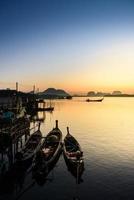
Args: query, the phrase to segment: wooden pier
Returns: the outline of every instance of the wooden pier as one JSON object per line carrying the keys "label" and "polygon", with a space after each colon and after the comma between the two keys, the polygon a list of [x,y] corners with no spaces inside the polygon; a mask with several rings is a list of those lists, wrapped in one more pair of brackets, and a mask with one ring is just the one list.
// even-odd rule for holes
{"label": "wooden pier", "polygon": [[6,154],[8,158],[9,162],[9,166],[11,166],[13,164],[15,157],[15,155],[20,147],[21,149],[23,145],[29,136],[30,134],[30,123],[29,119],[25,118],[19,118],[21,119],[17,119],[14,123],[10,123],[6,126],[1,126],[0,129],[0,145],[1,147],[0,152],[2,155]]}
{"label": "wooden pier", "polygon": [[[36,114],[36,116],[38,112],[38,108],[44,109],[45,107],[45,101],[42,99],[37,100],[35,96],[36,95],[27,94],[20,92],[19,93],[16,85],[16,90],[1,90],[0,93],[0,160],[2,164],[5,156],[8,160],[8,164],[9,168],[11,167],[15,160],[15,156],[18,151],[24,146],[30,135],[31,130],[30,127],[30,121],[31,117],[27,118],[25,114],[31,114],[29,115]],[[35,118],[34,122],[37,121],[44,121],[45,117],[45,113],[43,113],[43,115],[41,119],[40,120],[39,116]],[[5,116],[8,112],[9,116]]]}

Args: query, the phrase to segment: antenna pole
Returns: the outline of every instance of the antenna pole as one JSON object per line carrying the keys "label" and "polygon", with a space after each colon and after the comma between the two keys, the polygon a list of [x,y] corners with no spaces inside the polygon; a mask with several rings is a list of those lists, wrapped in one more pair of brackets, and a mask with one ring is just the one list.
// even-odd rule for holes
{"label": "antenna pole", "polygon": [[18,82],[16,82],[16,90],[18,93]]}
{"label": "antenna pole", "polygon": [[56,120],[56,128],[58,128],[58,120]]}

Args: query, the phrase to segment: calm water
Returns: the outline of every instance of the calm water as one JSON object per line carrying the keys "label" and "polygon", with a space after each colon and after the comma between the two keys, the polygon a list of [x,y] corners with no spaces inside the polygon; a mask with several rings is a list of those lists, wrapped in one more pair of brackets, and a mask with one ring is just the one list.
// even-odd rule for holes
{"label": "calm water", "polygon": [[110,199],[114,200],[119,199],[134,199],[134,98],[105,98],[103,102],[85,102],[85,98],[75,98],[72,100],[59,100],[53,101],[55,108],[54,113],[46,113],[45,122],[41,125],[41,129],[44,136],[55,126],[55,120],[59,119],[59,127],[63,133],[63,138],[66,134],[66,127],[70,126],[70,131],[77,139],[81,145],[84,154],[85,170],[82,177],[83,181],[81,184],[77,185],[75,179],[67,169],[63,156],[61,155],[59,160],[54,169],[49,174],[45,183],[41,186],[34,182],[34,181],[31,177],[31,173],[27,174],[22,185],[21,190],[17,185],[14,192],[5,196],[1,199],[16,199],[25,200],[29,199],[36,200],[73,200],[74,196],[82,200],[91,199]]}

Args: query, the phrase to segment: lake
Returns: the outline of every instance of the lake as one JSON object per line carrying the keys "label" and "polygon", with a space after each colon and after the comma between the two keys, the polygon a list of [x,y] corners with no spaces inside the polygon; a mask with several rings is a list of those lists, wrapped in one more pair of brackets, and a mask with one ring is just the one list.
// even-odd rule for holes
{"label": "lake", "polygon": [[120,199],[134,199],[134,98],[122,97],[118,98],[110,97],[104,98],[103,102],[86,102],[84,97],[77,97],[70,100],[53,100],[52,103],[55,108],[52,113],[46,112],[45,115],[45,121],[41,125],[41,130],[44,136],[55,126],[55,120],[59,120],[59,127],[63,134],[63,139],[67,132],[65,127],[69,126],[70,132],[79,142],[82,148],[84,156],[84,167],[85,169],[82,176],[82,180],[80,184],[76,184],[76,180],[68,170],[62,154],[60,157],[54,169],[49,174],[44,184],[40,185],[33,180],[30,171],[24,178],[20,188],[16,184],[16,189],[10,193],[3,196],[2,199],[16,199],[25,200],[29,199],[34,200],[70,200],[77,199],[81,200],[92,199],[90,200],[99,199],[117,200]]}

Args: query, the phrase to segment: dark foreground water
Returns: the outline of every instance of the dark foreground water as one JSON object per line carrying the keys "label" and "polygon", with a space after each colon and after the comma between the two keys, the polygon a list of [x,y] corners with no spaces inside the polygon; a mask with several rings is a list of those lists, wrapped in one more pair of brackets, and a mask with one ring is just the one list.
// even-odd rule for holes
{"label": "dark foreground water", "polygon": [[85,169],[82,176],[82,181],[80,184],[76,184],[76,180],[68,170],[62,154],[60,157],[54,169],[49,174],[45,182],[41,185],[33,180],[30,170],[26,175],[22,174],[22,178],[16,182],[12,189],[7,188],[6,194],[0,197],[0,199],[8,200],[15,199],[25,200],[29,199],[34,200],[72,200],[76,197],[81,200],[93,199],[106,199],[110,200],[127,199],[134,199],[134,98],[105,98],[103,102],[91,102],[93,103],[85,102],[85,98],[75,98],[72,100],[61,100],[53,101],[56,110],[52,113],[46,113],[45,122],[41,125],[41,129],[44,136],[55,126],[55,119],[59,119],[59,127],[63,133],[63,139],[66,134],[66,127],[70,126],[70,131],[77,139],[81,145],[84,155]]}

